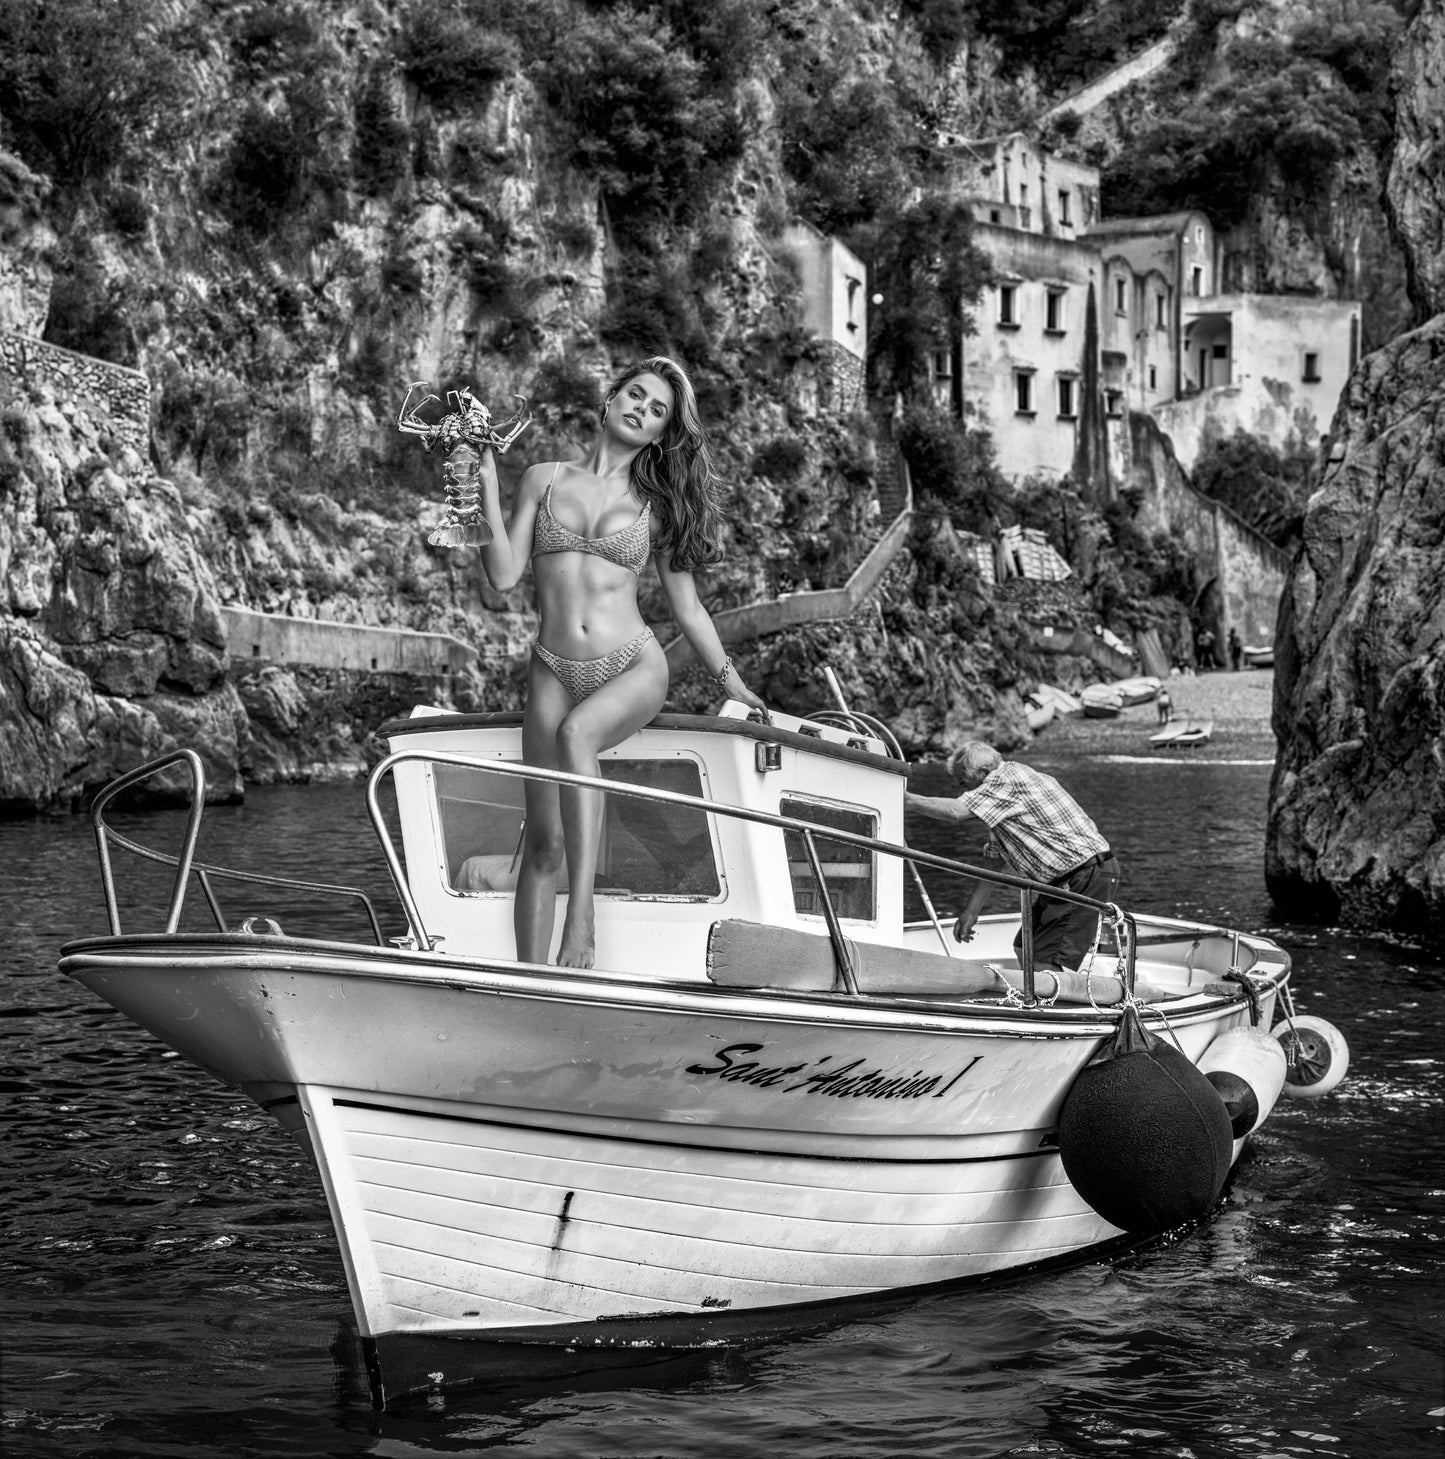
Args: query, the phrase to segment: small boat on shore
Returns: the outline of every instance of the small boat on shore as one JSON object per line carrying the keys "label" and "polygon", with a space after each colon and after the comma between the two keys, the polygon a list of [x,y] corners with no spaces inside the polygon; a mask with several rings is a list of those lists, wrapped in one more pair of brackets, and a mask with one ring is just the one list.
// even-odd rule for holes
{"label": "small boat on shore", "polygon": [[1158,697],[1161,686],[1160,678],[1145,674],[1114,682],[1111,687],[1118,693],[1125,708],[1151,702]]}
{"label": "small boat on shore", "polygon": [[1057,686],[1041,683],[1033,693],[1040,702],[1053,704],[1054,716],[1060,718],[1074,716],[1082,714],[1083,706],[1080,699]]}
{"label": "small boat on shore", "polygon": [[1055,718],[1056,709],[1053,701],[1036,691],[1026,696],[1025,703],[1028,724],[1031,731],[1038,734]]}
{"label": "small boat on shore", "polygon": [[[386,862],[400,935],[385,936],[371,890],[234,870],[195,859],[206,787],[199,756],[178,750],[117,779],[97,799],[93,813],[110,934],[67,943],[60,969],[273,1116],[313,1157],[335,1227],[375,1404],[492,1377],[506,1361],[573,1371],[803,1329],[848,1301],[1088,1259],[1207,1215],[1248,1139],[1283,1088],[1322,1093],[1343,1075],[1344,1047],[1292,1015],[1289,957],[1271,938],[1093,902],[1065,889],[910,849],[903,840],[907,766],[866,716],[760,719],[733,703],[714,716],[662,715],[606,755],[596,780],[523,763],[520,715],[417,711],[382,728],[389,750],[366,784],[366,810]],[[518,962],[505,875],[516,852],[527,780],[606,792],[597,884],[596,967],[582,969]],[[917,880],[927,919],[904,921],[904,881],[922,866],[952,887],[982,877],[1019,895],[1076,902],[1102,918],[1094,952],[1077,970],[1034,967],[1031,924],[1016,913],[981,919],[970,943],[956,943]],[[191,774],[191,806],[178,853],[141,846],[105,820],[114,797],[180,764]],[[175,867],[169,904],[158,926],[122,929],[112,851]],[[1127,1092],[1107,1094],[1110,1069],[1130,1073]],[[308,931],[282,929],[302,898]],[[337,907],[331,926],[317,921],[321,895]],[[1161,1082],[1136,1077],[1158,1064],[1171,1070]]]}
{"label": "small boat on shore", "polygon": [[1149,737],[1150,745],[1157,748],[1191,748],[1207,743],[1212,735],[1213,724],[1212,720],[1184,720],[1172,723]]}
{"label": "small boat on shore", "polygon": [[1274,657],[1275,653],[1273,645],[1264,645],[1258,646],[1244,645],[1242,653],[1244,662],[1248,667],[1265,668],[1274,666]]}
{"label": "small boat on shore", "polygon": [[1093,684],[1085,687],[1080,696],[1084,717],[1095,718],[1117,718],[1124,708],[1124,699],[1114,684]]}

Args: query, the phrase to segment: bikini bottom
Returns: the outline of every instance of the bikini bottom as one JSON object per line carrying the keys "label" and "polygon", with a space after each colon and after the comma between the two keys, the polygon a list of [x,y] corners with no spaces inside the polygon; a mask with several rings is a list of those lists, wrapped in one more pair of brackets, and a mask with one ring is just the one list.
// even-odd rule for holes
{"label": "bikini bottom", "polygon": [[564,686],[574,703],[579,703],[629,668],[654,634],[645,627],[637,636],[615,649],[597,658],[582,660],[573,660],[556,655],[538,642],[533,645],[534,652]]}

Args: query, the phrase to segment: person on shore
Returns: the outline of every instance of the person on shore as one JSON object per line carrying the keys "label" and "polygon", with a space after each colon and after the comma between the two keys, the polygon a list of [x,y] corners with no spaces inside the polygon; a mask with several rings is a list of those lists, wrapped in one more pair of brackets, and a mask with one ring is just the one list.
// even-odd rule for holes
{"label": "person on shore", "polygon": [[[962,792],[956,797],[934,797],[905,792],[906,809],[955,825],[963,834],[986,831],[985,856],[1000,858],[1013,873],[1104,902],[1112,900],[1120,875],[1118,862],[1094,822],[1054,778],[1015,761],[1006,761],[992,745],[974,740],[963,743],[948,757],[948,769]],[[1076,971],[1094,946],[1099,916],[1087,907],[1035,894],[1032,915],[1034,966]],[[968,941],[994,883],[978,879],[953,930],[957,941]],[[1022,929],[1014,942],[1016,957],[1021,955]]]}
{"label": "person on shore", "polygon": [[[657,355],[627,366],[606,390],[597,438],[579,460],[533,464],[519,483],[510,521],[504,521],[494,457],[485,451],[481,471],[482,503],[494,539],[480,550],[485,575],[499,592],[515,587],[530,561],[536,588],[540,626],[531,656],[523,734],[524,763],[594,777],[600,774],[599,755],[650,722],[662,708],[670,682],[666,657],[638,610],[638,582],[651,557],[674,621],[721,693],[768,715],[762,700],[740,679],[697,592],[693,572],[719,559],[722,523],[714,466],[689,377],[675,361]],[[526,819],[514,913],[518,959],[543,963],[551,947],[559,876],[565,860],[569,890],[557,961],[561,966],[591,967],[595,959],[594,885],[604,804],[603,793],[527,780]]]}
{"label": "person on shore", "polygon": [[1238,672],[1241,667],[1243,651],[1243,645],[1237,630],[1231,626],[1228,634],[1227,647],[1232,670]]}
{"label": "person on shore", "polygon": [[1167,689],[1161,687],[1157,697],[1157,721],[1160,726],[1168,725],[1172,720],[1172,699]]}
{"label": "person on shore", "polygon": [[1215,634],[1207,627],[1201,627],[1197,635],[1196,644],[1199,669],[1204,670],[1218,669],[1219,664],[1215,654]]}

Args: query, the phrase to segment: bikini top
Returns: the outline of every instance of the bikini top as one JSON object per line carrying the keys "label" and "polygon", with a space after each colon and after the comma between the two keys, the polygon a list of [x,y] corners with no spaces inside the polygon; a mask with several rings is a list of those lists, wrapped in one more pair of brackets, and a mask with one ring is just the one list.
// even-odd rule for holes
{"label": "bikini top", "polygon": [[639,516],[633,523],[617,531],[598,538],[585,537],[564,526],[553,515],[550,503],[556,466],[536,518],[534,528],[533,557],[560,552],[576,551],[600,557],[641,575],[651,553],[650,524],[651,503],[645,503]]}

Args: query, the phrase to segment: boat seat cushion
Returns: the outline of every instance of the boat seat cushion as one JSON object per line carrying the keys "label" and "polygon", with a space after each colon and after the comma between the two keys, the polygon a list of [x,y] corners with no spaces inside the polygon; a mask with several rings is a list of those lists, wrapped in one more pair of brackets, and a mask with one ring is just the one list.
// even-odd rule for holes
{"label": "boat seat cushion", "polygon": [[[843,991],[844,984],[836,966],[831,940],[827,935],[733,919],[715,921],[710,930],[706,958],[707,976],[718,986],[813,991]],[[979,959],[949,958],[940,953],[860,942],[846,938],[861,993],[961,997],[1002,991],[1000,979]]]}
{"label": "boat seat cushion", "polygon": [[[828,935],[727,918],[711,925],[705,966],[709,979],[718,986],[798,991],[845,991]],[[1024,980],[1018,966],[915,949],[845,940],[855,968],[860,993],[875,995],[965,998],[1023,990]],[[1040,969],[1034,982],[1040,998],[1065,1004],[1093,1004],[1103,1007],[1119,1003],[1124,998],[1124,983],[1102,961],[1091,977],[1082,972]],[[1187,995],[1187,989],[1165,989],[1137,979],[1135,993],[1142,1002],[1153,1003]]]}

